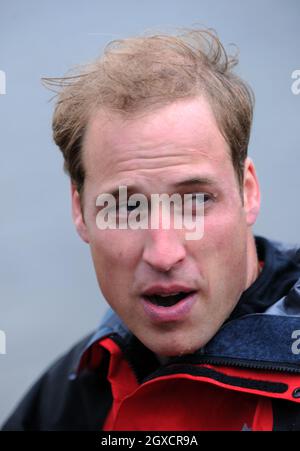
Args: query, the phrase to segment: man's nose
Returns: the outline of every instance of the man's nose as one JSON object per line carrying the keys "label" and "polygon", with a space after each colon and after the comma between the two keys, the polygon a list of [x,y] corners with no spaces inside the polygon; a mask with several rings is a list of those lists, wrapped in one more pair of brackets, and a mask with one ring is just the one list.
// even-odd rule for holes
{"label": "man's nose", "polygon": [[182,234],[179,230],[158,228],[160,229],[155,229],[149,230],[145,241],[143,253],[143,261],[150,265],[154,269],[165,272],[169,271],[171,269],[184,259],[186,255],[186,251]]}

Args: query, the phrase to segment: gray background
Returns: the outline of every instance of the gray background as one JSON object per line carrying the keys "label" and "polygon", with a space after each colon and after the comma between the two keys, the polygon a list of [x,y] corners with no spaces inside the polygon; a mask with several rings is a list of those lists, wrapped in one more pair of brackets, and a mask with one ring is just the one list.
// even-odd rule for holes
{"label": "gray background", "polygon": [[289,242],[298,242],[300,223],[299,206],[300,180],[299,176],[300,110],[300,97],[291,93],[291,73],[300,67],[300,13],[300,0],[168,0],[54,1],[2,1],[0,5],[0,68],[7,73],[7,94],[0,97],[0,137],[1,165],[0,188],[1,203],[0,274],[0,329],[5,331],[7,338],[7,355],[0,355],[0,423],[4,420],[22,394],[47,365],[74,342],[97,325],[106,306],[97,285],[88,248],[76,235],[71,219],[68,178],[62,173],[62,157],[52,142],[50,126],[53,104],[49,100],[53,95],[41,86],[40,76],[61,76],[73,65],[90,60],[99,54],[108,41],[149,30],[171,30],[175,27],[199,24],[216,29],[225,45],[235,42],[239,47],[241,54],[239,71],[251,84],[256,94],[255,118],[249,154],[256,163],[263,195],[262,210],[255,232]]}

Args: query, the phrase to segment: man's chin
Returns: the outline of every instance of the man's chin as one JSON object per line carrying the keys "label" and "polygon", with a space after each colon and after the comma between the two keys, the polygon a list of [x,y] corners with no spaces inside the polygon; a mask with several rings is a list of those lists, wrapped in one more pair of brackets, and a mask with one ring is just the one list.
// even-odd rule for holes
{"label": "man's chin", "polygon": [[168,357],[180,356],[194,353],[204,346],[203,342],[191,343],[177,343],[179,344],[173,343],[153,343],[149,344],[144,342],[145,346],[147,347],[160,358],[164,359]]}

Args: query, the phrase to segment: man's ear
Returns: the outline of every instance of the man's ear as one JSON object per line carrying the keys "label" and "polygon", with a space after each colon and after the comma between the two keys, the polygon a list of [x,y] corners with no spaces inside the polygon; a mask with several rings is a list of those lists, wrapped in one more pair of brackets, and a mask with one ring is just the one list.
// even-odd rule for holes
{"label": "man's ear", "polygon": [[247,157],[245,161],[244,172],[244,183],[243,187],[244,203],[244,209],[245,211],[247,224],[250,226],[254,224],[256,220],[259,213],[260,207],[260,190],[255,168],[253,161],[248,157]]}
{"label": "man's ear", "polygon": [[71,185],[72,207],[72,214],[73,222],[79,235],[82,239],[84,241],[89,244],[89,240],[87,228],[86,224],[85,224],[82,210],[80,201],[80,197],[77,189],[75,185],[74,185],[71,180]]}

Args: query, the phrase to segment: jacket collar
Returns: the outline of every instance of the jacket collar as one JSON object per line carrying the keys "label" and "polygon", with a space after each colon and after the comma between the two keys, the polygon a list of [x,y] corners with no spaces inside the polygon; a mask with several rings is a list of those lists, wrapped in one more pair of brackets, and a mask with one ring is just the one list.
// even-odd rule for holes
{"label": "jacket collar", "polygon": [[[70,379],[74,379],[83,369],[90,366],[90,358],[92,349],[105,337],[113,335],[117,335],[125,344],[130,338],[132,334],[113,310],[110,307],[106,312],[99,327],[93,334],[89,336],[85,342],[83,347],[80,353],[75,360],[74,364],[73,369],[69,377]],[[99,355],[99,365],[101,358],[99,353]]]}

